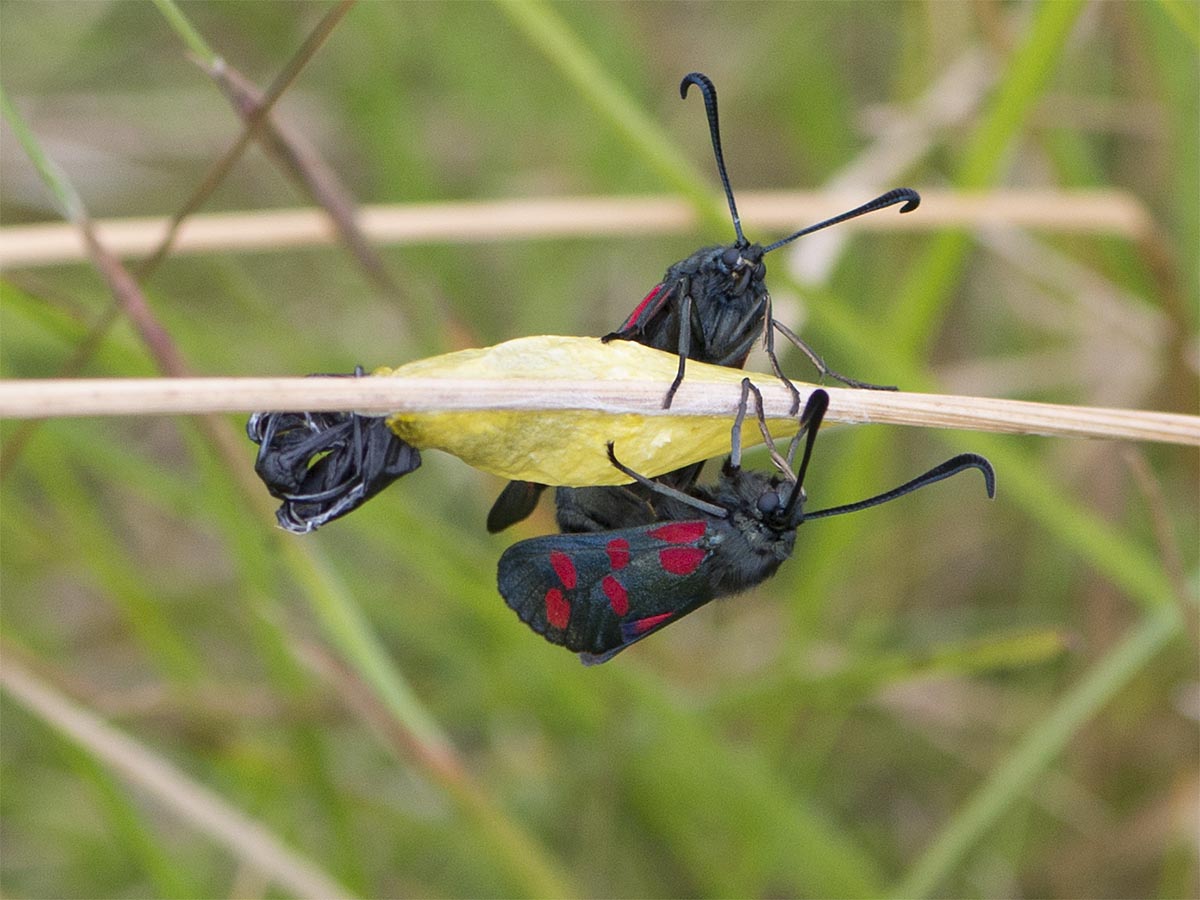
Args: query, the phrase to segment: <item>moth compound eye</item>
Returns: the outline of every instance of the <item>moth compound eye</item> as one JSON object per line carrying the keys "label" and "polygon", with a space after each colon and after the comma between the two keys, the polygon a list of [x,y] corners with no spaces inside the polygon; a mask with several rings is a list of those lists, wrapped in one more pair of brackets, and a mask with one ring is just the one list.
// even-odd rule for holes
{"label": "moth compound eye", "polygon": [[782,506],[782,501],[778,493],[773,491],[765,493],[758,498],[757,503],[757,508],[760,513],[764,515],[769,515],[777,511]]}
{"label": "moth compound eye", "polygon": [[721,261],[725,267],[731,269],[735,267],[741,259],[741,251],[736,247],[731,247],[722,252]]}

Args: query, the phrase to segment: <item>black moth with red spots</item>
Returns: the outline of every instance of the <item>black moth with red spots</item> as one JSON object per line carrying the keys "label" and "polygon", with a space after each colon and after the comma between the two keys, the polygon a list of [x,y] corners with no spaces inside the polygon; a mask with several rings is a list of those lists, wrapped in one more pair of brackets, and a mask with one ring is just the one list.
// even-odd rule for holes
{"label": "black moth with red spots", "polygon": [[[741,369],[756,341],[761,339],[775,374],[791,389],[798,409],[800,395],[781,370],[773,345],[776,330],[811,359],[822,377],[829,377],[855,388],[881,388],[837,373],[808,345],[772,316],[770,295],[765,284],[765,255],[797,238],[862,215],[902,203],[900,213],[910,212],[920,204],[919,193],[907,188],[894,189],[850,211],[802,229],[767,246],[750,242],[744,235],[726,170],[721,147],[715,86],[704,74],[690,73],[680,84],[681,97],[686,97],[689,87],[695,85],[703,95],[717,167],[729,207],[735,232],[734,244],[705,247],[669,267],[662,281],[649,292],[617,330],[603,337],[603,341],[629,340],[679,355],[677,374],[664,397],[663,406],[668,409],[684,377],[687,359]],[[493,505],[487,520],[487,529],[494,534],[527,517],[534,509],[545,486],[529,482],[511,481]],[[559,490],[559,526],[565,531],[592,530],[577,526],[571,513],[578,511],[586,522],[612,518],[607,507],[614,502],[610,493],[571,498],[568,488]],[[701,465],[694,465],[663,475],[657,480],[680,490],[689,490],[698,480]],[[639,491],[640,498],[653,500],[653,496]],[[592,515],[591,500],[599,504]]]}
{"label": "black moth with red spots", "polygon": [[805,520],[852,512],[883,503],[972,467],[982,471],[988,496],[994,497],[994,470],[985,458],[962,453],[899,487],[863,501],[805,514],[803,482],[818,430],[828,404],[828,394],[819,388],[810,395],[800,421],[807,440],[797,476],[743,470],[740,466],[740,434],[749,392],[757,393],[747,378],[743,383],[743,397],[732,435],[733,449],[716,484],[683,493],[646,479],[619,463],[609,445],[612,463],[644,487],[661,495],[653,509],[658,518],[653,524],[586,533],[552,535],[522,541],[507,549],[498,563],[499,592],[523,621],[549,641],[579,653],[584,664],[597,664],[716,598],[738,593],[769,579],[793,551],[797,527]]}
{"label": "black moth with red spots", "polygon": [[[902,214],[917,209],[921,196],[910,188],[896,188],[856,208],[797,231],[766,246],[750,242],[744,235],[724,162],[720,139],[716,90],[710,79],[700,73],[689,73],[680,83],[681,98],[686,98],[690,86],[696,85],[704,100],[718,173],[726,196],[735,232],[735,243],[702,248],[671,267],[616,331],[604,336],[603,341],[631,340],[679,355],[678,372],[663,400],[664,409],[670,407],[674,394],[683,380],[687,358],[740,369],[757,339],[761,338],[776,375],[791,387],[780,367],[774,351],[774,331],[778,331],[808,355],[822,377],[830,377],[854,387],[880,388],[833,372],[809,346],[773,319],[769,292],[765,284],[765,255],[799,238],[856,217],[901,203]],[[796,405],[792,412],[798,411],[799,393],[792,388]]]}

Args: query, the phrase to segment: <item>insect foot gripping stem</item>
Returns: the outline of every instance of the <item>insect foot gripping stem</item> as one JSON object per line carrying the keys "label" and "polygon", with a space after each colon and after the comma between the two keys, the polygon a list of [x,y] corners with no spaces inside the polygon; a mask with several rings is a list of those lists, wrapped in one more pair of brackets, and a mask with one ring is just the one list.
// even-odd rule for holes
{"label": "insect foot gripping stem", "polygon": [[386,419],[349,412],[260,412],[252,415],[247,424],[247,434],[259,447],[254,469],[273,496],[283,501],[276,514],[279,525],[290,532],[304,534],[354,510],[398,478],[418,468],[422,462],[418,450],[395,435],[386,425]]}
{"label": "insect foot gripping stem", "polygon": [[[899,487],[868,499],[806,515],[804,483],[818,431],[828,404],[828,393],[819,389],[812,392],[801,416],[801,432],[807,440],[796,475],[777,461],[778,473],[743,470],[740,463],[740,432],[749,393],[757,396],[759,421],[763,421],[761,399],[747,378],[731,441],[733,449],[716,484],[681,491],[641,476],[620,463],[610,444],[612,464],[642,487],[662,495],[654,505],[634,504],[633,526],[539,537],[515,543],[501,556],[498,567],[498,591],[523,622],[547,640],[577,653],[586,665],[606,662],[619,652],[717,598],[741,592],[770,578],[792,553],[798,528],[805,520],[856,511],[884,503],[972,467],[982,471],[988,496],[994,496],[995,476],[989,461],[975,454],[960,454]],[[655,521],[641,521],[649,509]]]}

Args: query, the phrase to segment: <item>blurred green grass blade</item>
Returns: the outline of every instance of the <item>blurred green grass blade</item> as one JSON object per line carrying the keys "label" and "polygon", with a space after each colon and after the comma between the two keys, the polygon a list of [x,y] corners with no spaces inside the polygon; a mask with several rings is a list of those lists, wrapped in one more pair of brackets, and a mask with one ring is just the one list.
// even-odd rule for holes
{"label": "blurred green grass blade", "polygon": [[936,647],[924,658],[918,657],[908,669],[916,675],[937,674],[970,676],[999,671],[1023,669],[1053,661],[1061,656],[1067,649],[1067,639],[1060,630],[1039,630],[1020,634],[973,640]]}
{"label": "blurred green grass blade", "polygon": [[290,849],[262,823],[238,809],[132,737],[115,728],[92,711],[75,703],[38,678],[33,672],[9,657],[0,671],[0,689],[36,719],[154,797],[166,809],[201,834],[222,845],[237,858],[301,897],[349,897],[351,892],[331,879],[306,857]]}
{"label": "blurred green grass blade", "polygon": [[[1000,174],[1010,146],[1043,93],[1057,66],[1062,63],[1071,29],[1085,5],[1083,0],[1057,0],[1036,6],[1026,41],[1008,61],[1004,76],[990,100],[985,118],[969,139],[953,184],[966,191],[991,186]],[[945,232],[934,239],[898,290],[888,329],[894,355],[915,359],[924,357],[946,306],[952,286],[959,282],[972,242],[963,232]]]}
{"label": "blurred green grass blade", "polygon": [[847,709],[893,684],[913,679],[934,676],[972,677],[991,673],[1027,669],[1055,660],[1066,651],[1066,641],[1061,631],[1041,630],[1027,633],[943,644],[926,652],[894,653],[868,651],[849,660],[846,665],[829,674],[815,674],[797,665],[723,692],[711,707],[723,716],[743,717],[753,710],[766,717],[776,708],[780,697],[791,697],[795,708]]}
{"label": "blurred green grass blade", "polygon": [[1139,544],[1130,533],[1117,529],[1077,503],[1038,473],[1031,455],[1012,443],[992,436],[972,435],[973,446],[989,458],[997,468],[1003,467],[1005,490],[1027,514],[1146,609],[1174,604],[1174,591],[1161,562],[1151,550]]}
{"label": "blurred green grass blade", "polygon": [[4,88],[0,84],[0,112],[7,121],[32,164],[58,206],[61,213],[68,221],[78,223],[84,220],[86,216],[84,204],[61,168],[43,152],[39,143],[23,118],[10,101]]}
{"label": "blurred green grass blade", "polygon": [[297,541],[284,534],[278,543],[294,577],[300,580],[312,607],[333,642],[350,661],[391,714],[409,730],[430,767],[443,772],[442,786],[450,791],[491,842],[499,858],[532,895],[551,897],[574,895],[568,880],[540,847],[473,784],[455,775],[457,754],[438,723],[421,702],[391,660],[340,578],[321,556],[300,547]]}
{"label": "blurred green grass blade", "polygon": [[293,575],[300,580],[312,607],[329,635],[389,710],[412,734],[415,739],[435,753],[450,754],[449,740],[435,719],[424,707],[385,651],[343,582],[326,560],[314,552],[302,550],[295,540],[280,540],[279,545]]}
{"label": "blurred green grass blade", "polygon": [[1056,0],[1037,5],[1026,39],[1006,63],[1004,76],[989,101],[987,114],[966,145],[954,183],[959,189],[969,190],[989,187],[998,179],[1010,145],[1018,135],[1045,91],[1051,77],[1066,57],[1066,46],[1073,26],[1087,4],[1084,0]]}
{"label": "blurred green grass blade", "polygon": [[1178,29],[1196,48],[1200,50],[1200,4],[1186,0],[1158,0],[1157,4]]}
{"label": "blurred green grass blade", "polygon": [[644,710],[650,710],[654,727],[640,734],[623,767],[641,815],[654,822],[673,848],[694,870],[693,877],[702,878],[705,893],[718,896],[772,894],[821,897],[880,897],[885,881],[877,862],[841,829],[777,778],[766,756],[749,747],[734,751],[713,741],[704,719],[674,702],[654,679],[644,678],[630,668],[619,672],[628,695],[638,697]]}
{"label": "blurred green grass blade", "polygon": [[[550,712],[554,725],[563,728],[561,706],[570,707],[571,728],[603,727],[605,711],[615,706],[635,705],[639,718],[655,722],[652,734],[637,734],[610,767],[625,784],[638,810],[667,852],[687,862],[696,892],[713,896],[776,891],[807,896],[879,896],[886,883],[874,860],[845,833],[819,802],[799,794],[773,771],[773,761],[756,746],[732,747],[653,670],[636,667],[636,662],[587,670],[573,663],[567,678],[553,657],[562,652],[552,648],[548,658],[527,643],[537,636],[513,628],[514,621],[495,593],[493,572],[471,564],[477,556],[472,545],[447,534],[426,516],[399,507],[387,515],[394,530],[405,535],[404,546],[379,554],[404,553],[437,567],[430,577],[431,584],[444,585],[447,602],[482,596],[487,608],[465,627],[486,646],[499,639],[514,647],[513,654],[525,652],[516,689],[522,703]],[[713,853],[718,837],[698,824],[722,816],[743,824],[727,834],[730,842],[719,855]],[[488,633],[489,626],[500,629],[496,639]]]}
{"label": "blurred green grass blade", "polygon": [[191,24],[184,14],[181,8],[172,0],[153,0],[155,5],[184,44],[207,66],[211,66],[219,61],[219,56],[207,43],[202,36]]}
{"label": "blurred green grass blade", "polygon": [[146,874],[158,897],[183,899],[201,896],[204,892],[173,849],[161,828],[147,820],[144,813],[110,773],[81,746],[65,743],[64,748],[81,778],[92,784],[100,810],[107,818],[106,824],[113,843],[131,856]]}
{"label": "blurred green grass blade", "polygon": [[123,619],[148,656],[169,680],[176,683],[194,683],[204,671],[202,663],[165,612],[161,599],[146,587],[138,568],[117,536],[113,525],[103,519],[105,503],[87,491],[77,477],[76,468],[56,441],[51,430],[43,430],[24,464],[37,479],[42,490],[54,505],[57,531],[64,546],[73,548],[108,599],[121,613]]}
{"label": "blurred green grass blade", "polygon": [[[235,570],[250,627],[250,633],[269,680],[282,697],[298,706],[315,700],[321,692],[295,659],[285,623],[289,620],[278,600],[279,587],[268,541],[263,535],[253,507],[248,507],[228,475],[224,462],[211,452],[196,428],[184,430],[192,456],[198,463],[205,509],[214,515]],[[360,843],[354,832],[349,810],[339,791],[326,735],[321,727],[303,720],[286,723],[290,756],[298,768],[299,780],[306,784],[320,810],[320,820],[332,845],[326,856],[336,875],[347,885],[365,896],[371,894]]]}
{"label": "blurred green grass blade", "polygon": [[[305,588],[306,596],[335,645],[370,687],[390,713],[406,728],[426,758],[426,768],[451,772],[447,762],[455,756],[449,741],[389,658],[356,603],[329,566],[317,554],[301,547],[296,541],[282,540],[279,544],[294,576]],[[566,881],[542,850],[480,790],[464,780],[443,779],[443,786],[450,790],[496,851],[497,858],[530,893],[542,896],[563,896],[570,893]],[[137,608],[130,613],[130,624],[167,668],[179,677],[191,677],[201,669],[164,621],[129,573],[133,567],[112,564],[121,554],[98,553],[89,557],[92,566],[116,584],[115,596],[127,602],[138,599]],[[0,93],[3,111],[17,129],[23,129],[23,141],[51,189],[62,189],[68,198],[76,196],[65,178],[52,165],[7,99]],[[348,6],[343,2],[322,20],[329,28]],[[215,444],[226,443],[215,427],[210,431]],[[103,529],[92,528],[91,536],[98,544]],[[60,488],[45,470],[42,474],[48,485]],[[84,217],[82,204],[77,204],[76,211]]]}
{"label": "blurred green grass blade", "polygon": [[453,775],[456,766],[450,762],[457,756],[445,734],[394,665],[340,578],[320,555],[304,550],[286,536],[278,543],[293,575],[302,582],[310,604],[333,641],[392,715],[407,728],[420,746],[417,751],[445,773],[442,782],[494,846],[499,858],[532,895],[554,897],[573,895],[567,880],[537,845],[473,785]]}
{"label": "blurred green grass blade", "polygon": [[496,0],[499,7],[526,36],[569,80],[575,87],[616,129],[668,185],[692,202],[709,223],[729,227],[727,207],[704,184],[704,180],[694,165],[687,160],[657,122],[647,115],[615,78],[611,77],[589,48],[581,42],[554,8],[541,0]]}
{"label": "blurred green grass blade", "polygon": [[[91,326],[79,317],[52,305],[42,298],[30,294],[20,286],[0,279],[0,332],[3,336],[6,352],[0,355],[0,371],[12,378],[17,363],[25,353],[40,360],[45,357],[57,358],[87,339]],[[151,376],[156,373],[147,362],[145,353],[131,337],[127,329],[113,329],[98,350],[94,363],[99,372],[118,372],[126,376]]]}
{"label": "blurred green grass blade", "polygon": [[[1154,550],[1143,546],[1127,531],[1114,527],[1078,501],[1045,472],[1045,467],[1022,445],[1045,438],[1003,436],[973,432],[968,436],[973,450],[989,458],[997,470],[997,503],[1014,502],[1101,572],[1147,607],[1169,600],[1173,592]],[[886,334],[827,291],[804,287],[813,302],[809,305],[813,319],[851,344],[872,345],[868,354],[907,390],[938,392],[939,386],[918,364],[892,353],[888,347],[871,339],[872,334]],[[886,451],[883,430],[862,428],[854,437],[853,455],[857,458],[883,458]],[[858,472],[847,470],[835,473],[827,486],[832,501],[853,495]],[[822,533],[839,534],[841,542],[858,529],[867,527],[864,519],[850,516],[822,524]],[[938,439],[957,452],[961,450],[965,436],[959,431],[939,431]]]}
{"label": "blurred green grass blade", "polygon": [[1054,709],[1040,724],[1035,725],[989,776],[963,809],[953,817],[893,892],[895,898],[929,897],[962,860],[975,844],[1022,795],[1033,787],[1034,781],[1054,762],[1080,727],[1093,718],[1179,631],[1180,619],[1177,607],[1165,605],[1149,612],[1116,647],[1059,700]]}

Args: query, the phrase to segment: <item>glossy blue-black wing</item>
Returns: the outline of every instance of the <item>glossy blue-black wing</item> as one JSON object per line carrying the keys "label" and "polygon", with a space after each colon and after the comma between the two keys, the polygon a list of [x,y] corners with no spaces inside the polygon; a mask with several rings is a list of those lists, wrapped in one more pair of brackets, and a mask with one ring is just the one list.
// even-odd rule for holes
{"label": "glossy blue-black wing", "polygon": [[501,595],[524,622],[548,640],[579,653],[586,664],[599,663],[711,600],[713,595],[707,565],[721,541],[721,522],[700,519],[657,523],[648,526],[593,533],[551,535],[522,541],[507,549],[498,563],[498,584]]}

